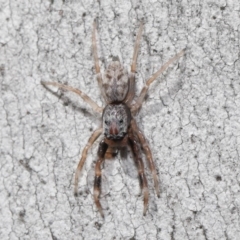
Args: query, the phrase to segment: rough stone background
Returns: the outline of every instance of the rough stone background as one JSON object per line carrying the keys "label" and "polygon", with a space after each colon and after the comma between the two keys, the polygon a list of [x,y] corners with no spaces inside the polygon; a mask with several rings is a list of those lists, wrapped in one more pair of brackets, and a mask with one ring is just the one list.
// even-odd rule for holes
{"label": "rough stone background", "polygon": [[[153,0],[131,1],[91,0],[48,1],[34,1],[0,0],[0,71],[1,87],[0,110],[0,239],[162,239],[240,239],[239,212],[240,202],[240,161],[239,157],[240,145],[240,82],[239,78],[240,10],[240,1],[228,0],[179,1]],[[94,167],[98,142],[90,151],[79,185],[80,196],[76,199],[73,194],[73,182],[74,174],[81,152],[93,130],[100,126],[100,117],[96,114],[79,98],[72,94],[64,95],[58,92],[51,93],[40,84],[40,80],[61,82],[81,89],[101,105],[102,103],[94,72],[91,45],[92,25],[94,18],[98,18],[98,43],[102,71],[112,56],[118,56],[128,69],[131,62],[135,37],[140,21],[144,19],[144,31],[138,60],[137,87],[138,94],[146,80],[165,62],[186,46],[187,51],[184,57],[174,64],[152,85],[147,98],[137,118],[139,125],[144,132],[150,144],[158,171],[161,190],[161,196],[159,200],[154,192],[152,178],[145,162],[150,192],[150,202],[146,217],[142,216],[143,206],[136,169],[130,153],[125,156],[106,161],[104,165],[101,201],[104,207],[105,219],[101,218],[95,207],[92,194]]]}

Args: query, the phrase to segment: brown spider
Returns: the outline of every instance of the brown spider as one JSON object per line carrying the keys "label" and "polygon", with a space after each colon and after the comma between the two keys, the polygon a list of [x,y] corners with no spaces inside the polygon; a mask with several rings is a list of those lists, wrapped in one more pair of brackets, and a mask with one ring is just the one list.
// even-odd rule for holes
{"label": "brown spider", "polygon": [[134,160],[138,169],[140,184],[143,195],[144,207],[143,214],[146,214],[148,203],[148,186],[146,177],[144,171],[144,165],[141,156],[141,150],[140,146],[143,148],[154,180],[155,189],[158,197],[160,196],[158,180],[155,166],[153,160],[151,151],[144,135],[138,127],[134,118],[142,104],[146,95],[150,85],[169,65],[184,54],[184,50],[183,50],[172,58],[166,63],[154,74],[147,81],[140,94],[134,102],[133,104],[132,102],[135,96],[135,80],[136,64],[139,46],[143,28],[143,24],[141,22],[139,31],[135,43],[130,75],[117,59],[111,62],[110,62],[104,74],[101,75],[97,50],[96,35],[96,24],[94,21],[92,40],[94,61],[98,83],[102,91],[106,104],[104,109],[97,104],[88,96],[78,89],[55,82],[41,82],[44,86],[49,85],[55,86],[65,90],[71,91],[76,93],[86,102],[91,106],[94,111],[102,114],[102,125],[99,129],[95,130],[89,139],[87,144],[84,149],[76,170],[75,177],[75,187],[74,191],[77,196],[79,176],[85,162],[87,155],[89,149],[100,135],[104,131],[104,137],[99,144],[98,153],[98,159],[95,166],[94,195],[95,203],[102,217],[104,217],[102,207],[99,200],[101,181],[101,165],[106,157],[110,155],[113,156],[117,149],[129,145],[132,151]]}

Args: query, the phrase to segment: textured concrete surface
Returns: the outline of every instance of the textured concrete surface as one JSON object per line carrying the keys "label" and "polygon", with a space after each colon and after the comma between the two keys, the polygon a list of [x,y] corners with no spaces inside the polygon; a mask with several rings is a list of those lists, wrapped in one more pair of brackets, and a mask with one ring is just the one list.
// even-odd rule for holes
{"label": "textured concrete surface", "polygon": [[[0,239],[141,239],[200,239],[240,239],[239,213],[240,201],[240,161],[239,157],[240,145],[240,82],[239,78],[240,10],[239,1],[206,1],[168,1],[145,0],[139,1],[85,0],[53,1],[32,1],[0,0],[0,88],[0,227]],[[154,191],[152,178],[145,162],[150,191],[150,202],[146,217],[142,216],[143,206],[136,169],[130,153],[123,157],[118,156],[113,160],[107,160],[104,165],[101,201],[104,207],[105,219],[101,218],[94,204],[92,193],[94,170],[98,143],[91,149],[79,183],[80,196],[76,199],[73,194],[73,182],[74,174],[81,152],[93,130],[99,126],[100,118],[79,98],[71,94],[63,95],[58,92],[54,94],[42,87],[40,81],[58,81],[81,89],[103,106],[94,72],[91,45],[92,25],[94,18],[98,19],[99,53],[103,69],[112,56],[118,56],[128,69],[132,56],[135,37],[140,21],[144,18],[145,26],[138,61],[137,86],[138,94],[147,78],[170,58],[182,49],[187,48],[187,54],[173,65],[152,85],[147,98],[137,118],[139,125],[144,132],[150,144],[157,167],[161,189],[161,196],[158,200]]]}

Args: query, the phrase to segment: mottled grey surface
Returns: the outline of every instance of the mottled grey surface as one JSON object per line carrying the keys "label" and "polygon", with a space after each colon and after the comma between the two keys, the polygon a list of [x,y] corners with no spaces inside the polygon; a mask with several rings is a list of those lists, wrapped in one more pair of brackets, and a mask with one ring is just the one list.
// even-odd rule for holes
{"label": "mottled grey surface", "polygon": [[[144,0],[140,1],[84,0],[55,1],[51,6],[49,1],[32,1],[0,0],[0,88],[0,110],[0,239],[133,239],[200,239],[240,239],[239,213],[240,201],[240,161],[239,157],[240,145],[240,82],[239,78],[240,10],[239,1],[188,1]],[[138,62],[137,87],[138,93],[149,76],[171,57],[187,46],[187,54],[168,69],[151,87],[148,97],[139,114],[137,119],[149,142],[158,171],[162,197],[157,198],[153,188],[153,182],[146,164],[150,193],[149,209],[146,218],[142,216],[143,206],[136,169],[130,155],[105,161],[103,173],[103,186],[101,200],[104,208],[105,220],[101,218],[95,207],[92,194],[94,167],[98,143],[91,149],[79,185],[80,196],[76,199],[73,194],[73,177],[81,152],[93,130],[99,126],[100,120],[81,99],[73,95],[57,96],[48,91],[40,84],[40,80],[66,83],[82,90],[101,105],[101,99],[94,73],[91,45],[92,23],[96,17],[98,21],[99,54],[102,61],[102,71],[112,56],[118,56],[128,68],[131,62],[135,37],[140,21],[144,18],[145,25]]]}

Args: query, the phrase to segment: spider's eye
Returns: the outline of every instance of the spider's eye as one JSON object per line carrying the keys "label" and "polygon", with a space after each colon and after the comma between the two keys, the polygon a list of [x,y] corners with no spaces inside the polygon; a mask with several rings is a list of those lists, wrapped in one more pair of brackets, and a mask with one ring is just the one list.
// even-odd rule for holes
{"label": "spider's eye", "polygon": [[108,125],[109,125],[109,121],[105,120],[105,124]]}
{"label": "spider's eye", "polygon": [[123,123],[123,119],[121,119],[120,118],[119,123]]}

